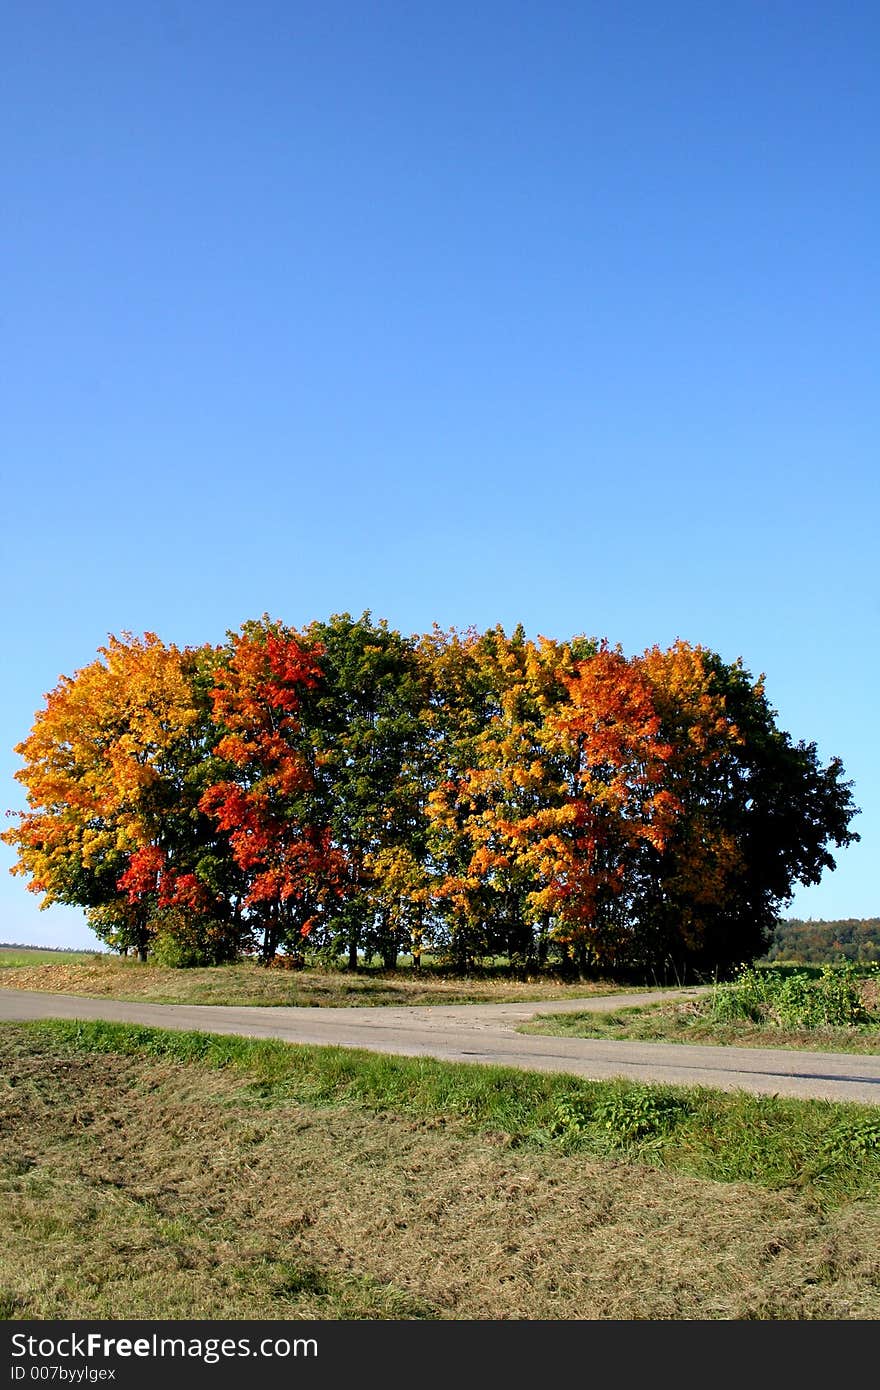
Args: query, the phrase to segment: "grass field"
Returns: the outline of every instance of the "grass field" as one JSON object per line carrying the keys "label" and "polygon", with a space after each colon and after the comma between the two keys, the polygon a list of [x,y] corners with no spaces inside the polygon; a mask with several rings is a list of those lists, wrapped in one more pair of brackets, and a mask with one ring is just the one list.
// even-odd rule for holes
{"label": "grass field", "polygon": [[0,988],[14,988],[162,1003],[287,1006],[414,1005],[557,999],[615,992],[620,984],[578,981],[570,984],[551,979],[521,981],[492,977],[465,980],[447,976],[437,970],[384,972],[379,970],[335,971],[267,969],[251,963],[180,970],[112,955],[83,956],[77,959],[59,958],[47,952],[37,961],[5,961],[0,952]]}
{"label": "grass field", "polygon": [[701,1091],[678,1091],[349,1052],[111,1025],[54,1023],[0,1026],[0,1307],[7,1317],[493,1319],[848,1319],[880,1317],[880,1122],[869,1108]]}
{"label": "grass field", "polygon": [[35,947],[0,945],[0,968],[19,968],[46,964],[65,965],[83,962],[92,959],[93,953],[85,951],[60,951]]}

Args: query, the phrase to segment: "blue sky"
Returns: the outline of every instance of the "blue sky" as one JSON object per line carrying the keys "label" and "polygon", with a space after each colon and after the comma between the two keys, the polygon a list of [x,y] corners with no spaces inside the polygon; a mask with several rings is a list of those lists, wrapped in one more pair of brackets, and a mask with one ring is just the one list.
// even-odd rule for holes
{"label": "blue sky", "polygon": [[[1,436],[6,673],[0,688],[0,774],[7,807],[22,805],[12,750],[58,677],[88,663],[109,632],[153,630],[178,644],[214,641],[264,610],[291,623],[366,608],[404,630],[523,622],[529,634],[606,636],[633,652],[683,636],[763,673],[782,728],[841,758],[855,786],[861,836],[818,887],[798,891],[789,913],[811,917],[880,916],[878,480],[880,9],[871,3],[770,0],[495,3],[229,3],[8,0],[0,25],[6,67],[0,138],[3,203]],[[0,939],[74,945],[92,939],[76,910],[42,912],[0,855]]]}

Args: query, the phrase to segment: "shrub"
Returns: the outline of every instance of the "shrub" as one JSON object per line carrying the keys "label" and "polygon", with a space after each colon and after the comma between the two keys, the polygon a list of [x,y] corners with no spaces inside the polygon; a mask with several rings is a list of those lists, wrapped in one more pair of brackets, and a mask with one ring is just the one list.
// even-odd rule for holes
{"label": "shrub", "polygon": [[159,964],[176,968],[193,968],[230,963],[238,958],[237,942],[229,924],[211,919],[188,917],[186,913],[171,907],[157,914],[157,929],[151,945],[151,957]]}
{"label": "shrub", "polygon": [[876,973],[874,966],[867,972],[847,963],[823,966],[818,976],[802,971],[784,972],[747,966],[733,982],[715,987],[708,1008],[708,1015],[718,1022],[748,1021],[772,1027],[809,1030],[825,1027],[853,1027],[877,1022],[865,1002],[866,984]]}

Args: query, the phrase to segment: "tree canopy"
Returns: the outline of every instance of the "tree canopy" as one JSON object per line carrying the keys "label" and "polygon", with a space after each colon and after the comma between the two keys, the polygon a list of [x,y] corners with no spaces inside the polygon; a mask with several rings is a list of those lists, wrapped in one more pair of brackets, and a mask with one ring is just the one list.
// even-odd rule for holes
{"label": "tree canopy", "polygon": [[778,726],[761,679],[705,648],[680,641],[633,657],[597,638],[529,639],[521,627],[405,635],[365,614],[337,614],[297,631],[265,615],[228,634],[224,645],[181,650],[152,635],[111,637],[92,663],[59,681],[18,750],[28,805],[2,837],[18,854],[15,867],[43,901],[81,905],[96,933],[113,947],[182,964],[228,960],[243,952],[359,962],[378,957],[389,968],[403,952],[418,962],[427,949],[465,971],[499,959],[522,972],[549,968],[586,973],[721,971],[763,953],[796,884],[814,884],[857,835],[850,827],[857,810],[839,758],[822,764],[815,743],[797,742]]}

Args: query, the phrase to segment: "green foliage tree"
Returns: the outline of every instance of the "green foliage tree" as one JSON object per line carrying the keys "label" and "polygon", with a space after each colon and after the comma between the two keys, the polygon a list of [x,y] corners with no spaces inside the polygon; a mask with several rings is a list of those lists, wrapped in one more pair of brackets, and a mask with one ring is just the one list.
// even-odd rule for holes
{"label": "green foliage tree", "polygon": [[309,625],[302,636],[316,654],[322,677],[304,701],[302,713],[315,778],[316,796],[342,862],[339,899],[322,938],[332,954],[343,951],[350,969],[356,969],[361,955],[380,955],[387,969],[395,966],[399,949],[407,949],[406,915],[389,908],[394,895],[381,881],[395,859],[390,851],[407,850],[411,873],[424,859],[424,728],[421,716],[426,694],[413,640],[404,637],[382,620],[376,624],[367,610],[358,619],[345,612]]}

